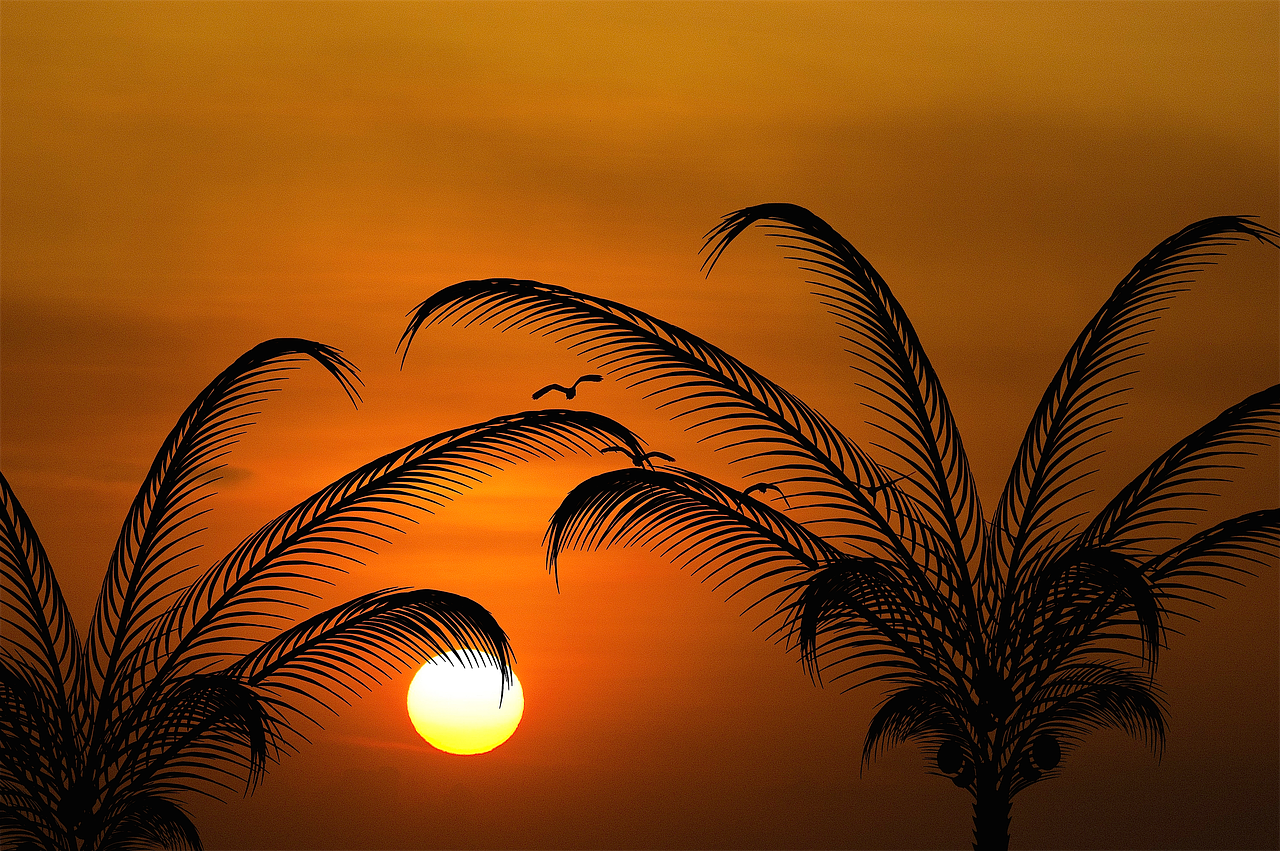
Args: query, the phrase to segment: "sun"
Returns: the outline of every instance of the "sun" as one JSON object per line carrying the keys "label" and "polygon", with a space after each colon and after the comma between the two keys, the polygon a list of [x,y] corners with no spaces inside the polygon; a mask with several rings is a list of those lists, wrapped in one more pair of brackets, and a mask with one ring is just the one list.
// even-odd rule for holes
{"label": "sun", "polygon": [[506,741],[514,732],[522,717],[524,706],[523,688],[513,672],[511,685],[503,692],[499,664],[492,655],[478,651],[450,651],[434,657],[422,666],[411,682],[407,699],[409,716],[418,733],[432,746],[448,753],[468,755],[487,752]]}

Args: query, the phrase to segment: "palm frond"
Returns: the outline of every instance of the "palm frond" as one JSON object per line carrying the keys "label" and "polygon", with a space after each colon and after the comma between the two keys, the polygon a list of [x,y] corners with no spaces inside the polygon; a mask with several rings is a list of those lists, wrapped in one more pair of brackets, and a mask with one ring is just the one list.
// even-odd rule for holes
{"label": "palm frond", "polygon": [[67,842],[61,826],[55,821],[50,821],[40,813],[32,812],[23,801],[11,799],[7,794],[0,792],[0,836],[4,836],[5,848],[14,851],[75,851]]}
{"label": "palm frond", "polygon": [[1052,678],[1026,701],[1035,720],[1035,730],[1055,734],[1064,745],[1077,741],[1086,733],[1102,727],[1117,728],[1145,743],[1158,758],[1164,747],[1166,728],[1163,703],[1151,679],[1143,674],[1098,661],[1087,661],[1061,666]]}
{"label": "palm frond", "polygon": [[0,657],[0,812],[11,811],[34,830],[52,827],[58,823],[57,815],[62,791],[67,788],[74,771],[76,740],[67,741],[66,731],[55,722],[59,709],[46,683],[38,682],[33,674],[16,660]]}
{"label": "palm frond", "polygon": [[1219,471],[1231,468],[1230,459],[1253,454],[1253,447],[1262,445],[1258,439],[1280,435],[1280,385],[1274,385],[1246,398],[1172,446],[1118,493],[1079,536],[1080,545],[1135,549],[1157,539],[1147,533],[1150,529],[1173,522],[1180,513],[1196,509],[1188,503],[1193,499],[1212,495],[1212,486],[1223,481]]}
{"label": "palm frond", "polygon": [[1276,550],[1280,545],[1280,509],[1264,509],[1227,520],[1201,532],[1144,565],[1146,576],[1162,610],[1180,613],[1170,607],[1188,603],[1208,604],[1205,598],[1219,596],[1210,587],[1213,582],[1236,582],[1235,575],[1253,575],[1241,563],[1274,564]]}
{"label": "palm frond", "polygon": [[255,409],[301,360],[313,359],[335,377],[354,403],[358,398],[356,368],[334,348],[303,339],[279,338],[256,345],[223,371],[189,405],[163,443],[127,515],[109,565],[87,638],[86,656],[103,691],[99,711],[106,713],[140,685],[138,669],[121,671],[119,666],[171,602],[171,597],[190,565],[183,565],[183,558],[193,550],[191,522],[201,514],[220,460],[243,433],[256,413]]}
{"label": "palm frond", "polygon": [[991,560],[1016,573],[1029,558],[1034,558],[1062,525],[1071,521],[1069,506],[1084,494],[1078,485],[1095,471],[1086,464],[1097,455],[1089,449],[1119,416],[1121,387],[1116,384],[1134,373],[1128,364],[1140,355],[1149,326],[1165,308],[1165,303],[1192,281],[1192,276],[1219,254],[1210,250],[1250,238],[1271,243],[1278,233],[1241,217],[1224,216],[1198,221],[1160,243],[1124,278],[1074,342],[1046,390],[1030,422],[993,518],[995,532],[990,538]]}
{"label": "palm frond", "polygon": [[960,613],[930,587],[910,581],[900,565],[876,558],[846,556],[829,562],[807,576],[790,616],[793,635],[807,669],[817,682],[825,668],[843,668],[837,679],[869,671],[881,672],[874,680],[899,678],[904,675],[934,682],[958,684],[966,678],[956,660],[971,657],[974,649]]}
{"label": "palm frond", "polygon": [[132,796],[173,794],[205,784],[232,790],[231,782],[244,782],[251,791],[261,779],[276,739],[278,722],[270,715],[270,706],[252,687],[225,673],[190,674],[172,681],[165,691],[131,719],[127,742],[122,742],[109,756],[119,761],[120,769],[104,791],[102,808],[107,824],[129,810]]}
{"label": "palm frond", "polygon": [[346,695],[358,695],[397,671],[426,661],[434,656],[457,649],[466,661],[480,663],[473,651],[485,651],[499,662],[504,688],[510,684],[511,665],[514,660],[508,638],[493,616],[478,603],[459,595],[428,589],[404,590],[386,589],[365,595],[318,614],[279,633],[229,667],[225,672],[259,690],[277,695],[276,700],[300,712],[290,697],[300,697],[326,706],[326,696],[348,703]]}
{"label": "palm frond", "polygon": [[159,672],[152,677],[153,686],[184,667],[223,666],[225,658],[251,637],[244,630],[259,630],[288,619],[307,596],[309,584],[324,581],[318,569],[343,571],[343,564],[360,563],[361,556],[412,521],[411,512],[432,510],[506,465],[533,458],[552,458],[619,445],[641,452],[637,437],[608,417],[585,411],[545,410],[511,415],[434,435],[377,459],[344,476],[276,518],[237,546],[187,589],[155,631],[152,646]]}
{"label": "palm frond", "polygon": [[[948,696],[932,684],[921,682],[894,689],[880,704],[868,725],[863,747],[862,764],[864,768],[884,750],[914,740],[924,744],[940,744],[944,741],[953,741],[966,745],[967,737],[954,707],[948,700]],[[969,760],[973,762],[973,755],[965,754]]]}
{"label": "palm frond", "polygon": [[[678,510],[665,504],[672,500],[689,509],[699,505],[722,521],[749,528],[776,549],[785,550],[793,561],[811,564],[840,557],[844,553],[783,513],[737,490],[690,471],[672,467],[657,469],[630,467],[602,473],[576,486],[555,510],[544,538],[549,572],[556,573],[559,554],[567,548],[594,549],[617,541],[627,545],[660,546],[662,542],[650,535],[665,522],[684,525]],[[715,529],[707,528],[709,545],[717,546]]]}
{"label": "palm frond", "polygon": [[801,253],[794,259],[805,264],[802,269],[819,277],[811,282],[826,307],[837,319],[861,364],[855,368],[866,382],[859,385],[879,398],[868,406],[884,419],[873,423],[889,441],[879,446],[909,467],[906,487],[939,529],[944,530],[948,549],[949,585],[961,594],[966,609],[977,614],[968,576],[971,564],[976,570],[984,532],[980,502],[959,432],[938,378],[907,315],[877,271],[844,237],[817,215],[798,205],[773,203],[749,207],[730,214],[707,235],[705,268],[709,272],[730,242],[753,225],[762,223],[784,240],[783,247]]}
{"label": "palm frond", "polygon": [[120,817],[103,836],[100,847],[130,851],[148,851],[157,847],[179,851],[200,851],[203,847],[197,829],[181,806],[165,797],[152,794],[139,794],[130,796],[127,807],[123,809]]}
{"label": "palm frond", "polygon": [[300,706],[298,698],[325,706],[327,696],[348,703],[347,696],[361,693],[394,671],[454,648],[486,650],[499,660],[506,678],[513,658],[506,635],[485,608],[465,597],[427,589],[405,591],[387,590],[364,595],[292,626],[262,644],[221,673],[180,676],[153,702],[144,723],[135,723],[131,752],[120,759],[128,769],[108,792],[106,809],[130,813],[133,793],[142,790],[149,794],[172,793],[201,782],[231,790],[231,781],[245,780],[251,790],[261,776],[270,749],[277,754],[291,748],[287,737],[297,732],[287,715],[300,715],[314,721]]}
{"label": "palm frond", "polygon": [[29,519],[5,477],[0,473],[0,616],[5,628],[0,631],[0,647],[5,657],[29,672],[31,685],[41,691],[47,713],[42,725],[56,727],[69,745],[84,746],[76,737],[81,727],[75,719],[82,702],[85,684],[81,645],[75,625],[44,549]]}
{"label": "palm frond", "polygon": [[[1051,679],[1063,664],[1073,657],[1111,652],[1122,656],[1136,655],[1153,674],[1164,639],[1162,611],[1155,589],[1141,566],[1111,549],[1073,549],[1034,576],[1034,582],[1009,586],[1015,620],[998,634],[998,644],[1005,664],[1030,691]],[[1140,640],[1142,652],[1133,655],[1123,649],[1125,641]]]}
{"label": "palm frond", "polygon": [[566,548],[590,550],[615,544],[640,546],[670,559],[704,581],[714,581],[714,588],[731,587],[730,599],[750,587],[757,597],[747,610],[772,600],[774,612],[764,622],[785,616],[788,600],[800,578],[817,563],[842,556],[842,552],[781,512],[734,489],[688,471],[672,467],[659,470],[632,467],[599,474],[574,487],[553,514],[544,538],[548,570],[558,579],[558,559]]}
{"label": "palm frond", "polygon": [[[901,527],[915,525],[916,510],[894,486],[882,487],[892,479],[853,442],[801,400],[724,351],[686,331],[626,305],[534,281],[504,279],[466,281],[441,290],[415,308],[399,345],[406,351],[420,329],[434,324],[491,325],[502,331],[520,329],[564,343],[569,350],[583,355],[599,370],[644,391],[662,409],[673,408],[673,417],[742,462],[752,465],[751,475],[796,486],[792,504],[819,514],[825,522],[851,526],[855,535],[869,528],[895,548],[915,538]],[[874,497],[862,488],[875,488]]]}

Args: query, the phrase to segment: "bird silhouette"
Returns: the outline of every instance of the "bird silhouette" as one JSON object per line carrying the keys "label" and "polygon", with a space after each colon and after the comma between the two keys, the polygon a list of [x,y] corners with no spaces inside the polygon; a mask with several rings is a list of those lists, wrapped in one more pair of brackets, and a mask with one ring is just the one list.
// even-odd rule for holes
{"label": "bird silhouette", "polygon": [[652,458],[659,458],[673,464],[675,460],[671,455],[660,452],[650,452],[642,454],[637,454],[626,448],[615,446],[603,448],[602,452],[621,452],[627,454],[634,466],[639,467],[648,466],[652,466],[650,462]]}
{"label": "bird silhouette", "polygon": [[749,496],[754,493],[758,492],[762,493],[770,490],[778,492],[789,509],[790,505],[786,495],[776,484],[764,482],[752,484],[743,491],[743,496]]}
{"label": "bird silhouette", "polygon": [[565,394],[566,400],[571,400],[575,398],[579,384],[585,382],[599,382],[603,380],[603,376],[598,374],[588,374],[579,377],[571,386],[567,387],[555,383],[547,385],[532,394],[532,398],[536,400],[552,390],[557,390]]}

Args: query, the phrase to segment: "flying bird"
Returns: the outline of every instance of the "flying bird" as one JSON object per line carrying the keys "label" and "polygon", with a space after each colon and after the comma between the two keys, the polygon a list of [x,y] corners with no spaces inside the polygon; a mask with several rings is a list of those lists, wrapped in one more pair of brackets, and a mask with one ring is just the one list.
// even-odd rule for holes
{"label": "flying bird", "polygon": [[650,452],[642,454],[637,454],[626,448],[615,446],[603,448],[602,452],[622,452],[628,455],[635,467],[651,466],[651,459],[658,458],[666,461],[670,463],[674,463],[675,459],[670,455],[660,452]]}
{"label": "flying bird", "polygon": [[760,483],[752,484],[743,491],[743,496],[749,496],[754,493],[758,492],[762,493],[770,490],[778,492],[789,509],[789,501],[786,495],[776,484],[764,482]]}
{"label": "flying bird", "polygon": [[571,386],[567,387],[555,383],[547,385],[532,394],[532,398],[536,400],[552,390],[557,390],[565,394],[566,400],[571,400],[575,398],[578,385],[584,382],[599,382],[603,380],[603,376],[598,374],[588,374],[579,377]]}

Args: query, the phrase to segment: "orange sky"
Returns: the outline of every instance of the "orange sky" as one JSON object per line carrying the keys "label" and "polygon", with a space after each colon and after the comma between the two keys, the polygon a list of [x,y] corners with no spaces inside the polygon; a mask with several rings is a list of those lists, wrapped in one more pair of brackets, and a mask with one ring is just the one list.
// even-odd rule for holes
{"label": "orange sky", "polygon": [[[255,342],[302,335],[341,347],[363,369],[366,402],[358,412],[315,370],[293,379],[232,457],[208,540],[211,554],[341,473],[422,435],[532,407],[531,390],[587,370],[552,343],[486,330],[433,329],[419,336],[403,373],[393,352],[409,307],[451,282],[494,275],[534,278],[631,303],[707,337],[793,390],[862,440],[859,398],[831,322],[763,234],[736,243],[708,281],[698,272],[701,237],[724,213],[766,200],[800,203],[827,219],[877,265],[911,316],[951,399],[987,503],[993,503],[1035,402],[1071,340],[1130,267],[1166,235],[1210,214],[1251,214],[1280,227],[1280,8],[1274,3],[282,3],[0,4],[3,469],[38,529],[83,626],[125,510],[165,433],[203,384]],[[191,803],[208,848],[651,847],[962,847],[970,841],[969,797],[924,770],[915,748],[893,750],[859,776],[857,755],[877,694],[813,688],[801,668],[716,594],[654,557],[620,550],[565,559],[560,594],[542,570],[542,524],[569,486],[615,462],[585,459],[513,469],[421,524],[340,589],[344,593],[406,583],[470,594],[493,610],[514,640],[528,707],[516,737],[486,757],[448,757],[419,742],[402,708],[409,671],[330,721],[249,800]],[[1158,673],[1170,705],[1170,743],[1162,764],[1120,733],[1098,733],[1072,758],[1064,776],[1020,795],[1013,806],[1014,847],[1276,847],[1278,837],[1277,582],[1272,569],[1174,639]],[[1096,485],[1107,493],[1216,412],[1278,379],[1277,251],[1238,246],[1160,321]],[[634,394],[607,382],[578,397],[692,467],[726,475]],[[1248,467],[1213,514],[1277,505],[1275,453]]]}

